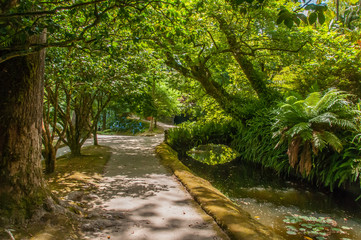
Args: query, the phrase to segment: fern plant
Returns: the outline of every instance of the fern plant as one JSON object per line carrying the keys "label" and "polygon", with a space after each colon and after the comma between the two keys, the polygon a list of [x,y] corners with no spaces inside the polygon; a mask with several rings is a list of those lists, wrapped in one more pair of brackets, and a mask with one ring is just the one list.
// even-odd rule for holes
{"label": "fern plant", "polygon": [[350,96],[346,92],[330,89],[323,95],[319,92],[314,92],[308,95],[307,99],[300,100],[293,96],[287,98],[285,102],[280,104],[279,108],[275,110],[275,120],[273,130],[275,131],[273,137],[280,136],[280,140],[276,146],[287,141],[288,145],[288,150],[287,152],[290,164],[293,168],[297,167],[299,172],[307,175],[311,172],[312,166],[312,152],[316,155],[324,149],[330,147],[339,153],[343,148],[343,144],[338,135],[346,130],[356,130],[355,117],[359,115],[359,111],[353,108],[352,103],[346,99]]}

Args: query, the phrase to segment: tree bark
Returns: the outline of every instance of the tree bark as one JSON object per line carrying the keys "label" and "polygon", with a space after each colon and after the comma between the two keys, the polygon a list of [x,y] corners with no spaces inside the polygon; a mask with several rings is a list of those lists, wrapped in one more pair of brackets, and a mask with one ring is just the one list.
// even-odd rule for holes
{"label": "tree bark", "polygon": [[107,119],[106,110],[104,110],[102,114],[102,129],[103,131],[107,129],[106,124]]}
{"label": "tree bark", "polygon": [[56,146],[54,147],[52,141],[53,143],[53,138],[51,138],[49,130],[43,123],[42,130],[42,142],[44,146],[44,150],[42,152],[45,164],[45,172],[48,174],[53,173],[55,170],[55,165],[57,148]]}
{"label": "tree bark", "polygon": [[45,172],[48,174],[53,173],[55,171],[56,159],[56,150],[52,144],[51,144],[45,152],[44,156],[45,166]]}
{"label": "tree bark", "polygon": [[76,157],[76,156],[80,156],[81,155],[81,151],[82,143],[81,145],[79,141],[75,141],[73,142],[72,142],[68,145],[70,149],[71,153],[71,156]]}
{"label": "tree bark", "polygon": [[[240,67],[247,78],[253,89],[256,93],[260,99],[271,102],[273,101],[275,96],[273,96],[272,92],[266,84],[266,78],[262,72],[256,68],[245,52],[242,51],[242,44],[238,41],[236,36],[232,28],[221,15],[215,17],[219,24],[220,30],[224,33],[227,40],[229,46],[232,51],[232,55],[237,62]],[[251,55],[253,53],[248,53]]]}
{"label": "tree bark", "polygon": [[153,132],[154,128],[154,117],[151,117],[150,121],[149,130],[147,131],[152,132]]}
{"label": "tree bark", "polygon": [[[35,209],[42,206],[43,201],[49,194],[45,188],[41,168],[41,141],[43,101],[43,82],[45,55],[45,50],[27,56],[14,58],[0,64],[0,163],[0,222],[21,222],[30,217]],[[37,43],[44,43],[46,38],[45,32],[38,36],[31,37],[28,41]]]}
{"label": "tree bark", "polygon": [[95,125],[94,123],[93,132],[93,145],[98,146],[99,144],[98,145],[97,130],[97,125],[98,119],[97,119],[93,121],[96,121]]}

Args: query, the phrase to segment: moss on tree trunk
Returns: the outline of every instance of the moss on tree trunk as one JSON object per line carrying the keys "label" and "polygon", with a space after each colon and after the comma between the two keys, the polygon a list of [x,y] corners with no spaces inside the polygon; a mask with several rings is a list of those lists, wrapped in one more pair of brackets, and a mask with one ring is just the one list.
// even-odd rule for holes
{"label": "moss on tree trunk", "polygon": [[[25,219],[31,216],[34,209],[42,206],[43,201],[48,195],[44,185],[41,168],[41,143],[43,88],[43,82],[45,51],[41,51],[27,56],[14,58],[0,64],[0,162],[0,220],[3,222],[21,222]],[[45,34],[29,38],[29,42],[45,42]]]}

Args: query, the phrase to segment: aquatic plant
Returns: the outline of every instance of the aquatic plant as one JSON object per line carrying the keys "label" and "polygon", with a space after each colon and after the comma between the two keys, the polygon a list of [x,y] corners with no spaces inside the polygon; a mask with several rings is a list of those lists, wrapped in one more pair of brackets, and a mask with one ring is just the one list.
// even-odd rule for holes
{"label": "aquatic plant", "polygon": [[347,240],[350,238],[347,238],[350,234],[351,227],[343,226],[339,226],[337,222],[331,218],[327,217],[323,217],[305,216],[299,215],[293,214],[295,215],[286,216],[282,221],[288,225],[286,227],[288,235],[299,235],[304,236],[304,239],[308,239],[310,240],[315,239],[320,240],[324,240],[331,236],[336,236],[342,240]]}

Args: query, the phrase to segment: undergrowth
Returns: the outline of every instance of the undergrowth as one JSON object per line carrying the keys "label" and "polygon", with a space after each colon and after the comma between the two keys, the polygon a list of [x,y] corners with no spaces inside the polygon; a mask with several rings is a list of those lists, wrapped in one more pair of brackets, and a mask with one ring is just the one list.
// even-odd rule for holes
{"label": "undergrowth", "polygon": [[217,121],[203,122],[188,122],[184,123],[177,128],[169,130],[167,141],[168,144],[179,153],[180,157],[184,157],[186,151],[199,145],[211,143],[228,145],[235,149],[240,155],[240,161],[260,163],[263,167],[273,169],[278,175],[290,175],[297,178],[306,180],[318,186],[327,187],[332,191],[336,187],[346,188],[353,183],[360,184],[361,160],[360,154],[361,144],[357,141],[352,141],[353,137],[349,134],[341,137],[344,144],[343,151],[337,152],[330,148],[326,148],[316,155],[312,155],[312,170],[308,176],[301,174],[295,169],[290,166],[287,151],[288,146],[287,142],[277,145],[279,139],[274,136],[273,121],[275,112],[271,109],[259,109],[253,118],[241,123],[234,120],[225,121],[221,122]]}

